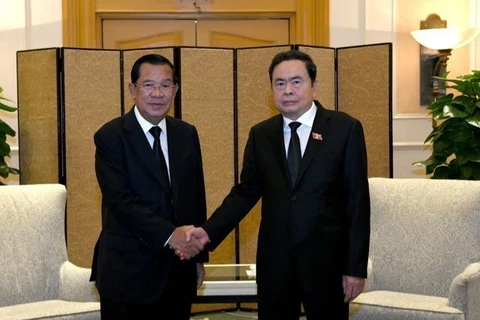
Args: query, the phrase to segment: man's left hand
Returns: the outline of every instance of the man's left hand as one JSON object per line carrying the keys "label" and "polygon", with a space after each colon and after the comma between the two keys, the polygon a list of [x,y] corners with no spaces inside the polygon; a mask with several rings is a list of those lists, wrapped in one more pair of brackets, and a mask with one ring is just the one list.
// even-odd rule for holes
{"label": "man's left hand", "polygon": [[365,279],[351,276],[348,276],[344,275],[343,277],[343,281],[342,285],[343,285],[344,298],[344,302],[346,303],[350,302],[356,298],[363,290],[365,285]]}

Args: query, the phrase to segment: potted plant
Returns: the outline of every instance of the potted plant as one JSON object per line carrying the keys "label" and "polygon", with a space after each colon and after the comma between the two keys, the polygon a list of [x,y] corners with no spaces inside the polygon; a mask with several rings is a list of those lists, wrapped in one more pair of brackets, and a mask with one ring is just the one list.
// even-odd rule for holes
{"label": "potted plant", "polygon": [[[7,135],[13,137],[15,136],[16,132],[6,123],[0,119],[0,177],[6,179],[10,174],[17,175],[21,172],[19,170],[8,166],[9,165],[5,162],[6,157],[10,157],[10,152],[11,150],[9,145],[7,142]],[[2,96],[3,89],[4,88],[0,87],[0,109],[9,112],[16,112],[17,108],[6,105],[4,102],[11,104],[12,101]],[[0,180],[0,185],[6,184],[1,181]]]}
{"label": "potted plant", "polygon": [[431,103],[428,107],[434,122],[433,130],[425,140],[425,144],[431,141],[433,151],[431,156],[425,161],[414,162],[412,165],[426,167],[426,174],[432,174],[431,179],[447,179],[480,180],[480,71],[473,70],[471,74],[460,76],[455,79],[448,79],[448,73],[436,78],[440,80],[445,88],[456,90],[456,94],[450,93]]}

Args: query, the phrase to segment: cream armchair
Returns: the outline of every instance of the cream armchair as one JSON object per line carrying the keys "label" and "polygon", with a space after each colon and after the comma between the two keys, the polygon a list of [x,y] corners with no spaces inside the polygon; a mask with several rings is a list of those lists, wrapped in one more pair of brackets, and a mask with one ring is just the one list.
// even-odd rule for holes
{"label": "cream armchair", "polygon": [[366,290],[350,304],[350,320],[361,320],[454,319],[480,320],[480,182],[475,181],[417,179],[402,179],[370,178],[370,185],[372,214],[371,219],[372,230],[370,256],[371,268]]}
{"label": "cream armchair", "polygon": [[65,216],[66,190],[64,186],[59,184],[41,184],[37,185],[0,186],[0,241],[1,245],[0,282],[0,320],[16,319],[62,319],[77,320],[100,319],[100,307],[93,283],[89,282],[90,270],[76,266],[68,261],[65,239]]}

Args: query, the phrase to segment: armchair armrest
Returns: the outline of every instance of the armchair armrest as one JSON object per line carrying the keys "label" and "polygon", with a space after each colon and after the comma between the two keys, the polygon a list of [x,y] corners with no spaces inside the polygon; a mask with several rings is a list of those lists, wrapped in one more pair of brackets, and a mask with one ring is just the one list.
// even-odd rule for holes
{"label": "armchair armrest", "polygon": [[367,270],[367,276],[366,283],[365,287],[363,291],[364,292],[372,291],[374,288],[374,282],[373,263],[372,261],[369,257],[368,261]]}
{"label": "armchair armrest", "polygon": [[480,263],[474,263],[467,266],[463,273],[456,276],[452,282],[449,292],[449,306],[454,307],[464,312],[466,320],[480,319]]}
{"label": "armchair armrest", "polygon": [[59,291],[60,299],[65,301],[88,302],[99,302],[99,297],[98,292],[95,287],[94,282],[90,282],[90,277],[91,269],[79,267],[68,261],[65,261],[60,268],[60,277],[59,281],[60,285]]}

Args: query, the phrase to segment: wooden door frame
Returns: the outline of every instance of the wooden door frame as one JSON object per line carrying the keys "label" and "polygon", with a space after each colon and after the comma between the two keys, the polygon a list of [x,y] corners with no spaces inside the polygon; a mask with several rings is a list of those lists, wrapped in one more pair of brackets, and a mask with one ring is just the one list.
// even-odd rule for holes
{"label": "wooden door frame", "polygon": [[201,14],[194,12],[182,12],[176,13],[168,12],[141,12],[143,13],[106,11],[96,12],[96,0],[62,0],[63,30],[63,46],[73,47],[102,48],[101,25],[103,19],[217,19],[230,19],[234,17],[240,19],[263,18],[287,18],[290,22],[290,43],[297,44],[323,46],[329,46],[329,0],[295,0],[295,11],[285,12],[244,12],[213,13],[205,12]]}

